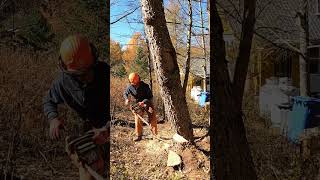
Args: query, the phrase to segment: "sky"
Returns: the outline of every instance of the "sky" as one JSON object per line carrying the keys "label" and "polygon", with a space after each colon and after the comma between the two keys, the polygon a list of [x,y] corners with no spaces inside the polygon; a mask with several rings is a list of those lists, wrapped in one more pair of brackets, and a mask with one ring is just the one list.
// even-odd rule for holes
{"label": "sky", "polygon": [[[110,13],[110,23],[111,21],[110,29],[110,33],[111,39],[120,42],[120,46],[125,46],[131,38],[132,35],[136,32],[141,32],[141,34],[144,34],[144,27],[142,22],[142,18],[140,4],[140,0],[111,0]],[[195,21],[200,20],[199,12],[196,8],[193,12],[194,25],[199,26],[201,25]],[[207,0],[203,0],[203,4],[202,7],[204,11],[203,15],[205,19],[207,19],[206,4]],[[118,19],[129,13],[130,13],[131,14],[120,20]],[[194,3],[193,6],[197,8],[199,7],[198,3]],[[168,3],[168,0],[164,0],[165,7]],[[183,11],[189,11],[186,6]],[[180,0],[180,2],[184,2],[186,0]],[[129,12],[135,11],[133,13]]]}
{"label": "sky", "polygon": [[[111,0],[110,17],[110,23],[114,22],[129,12],[133,11],[135,8],[139,7],[138,9],[128,16],[119,21],[115,23],[110,25],[110,27],[111,39],[119,42],[123,46],[129,41],[134,32],[143,32],[143,24],[141,23],[137,23],[137,20],[141,22],[141,8],[138,6],[140,5],[139,1],[136,0],[131,3],[130,1],[126,0]],[[114,2],[115,4],[112,3]]]}

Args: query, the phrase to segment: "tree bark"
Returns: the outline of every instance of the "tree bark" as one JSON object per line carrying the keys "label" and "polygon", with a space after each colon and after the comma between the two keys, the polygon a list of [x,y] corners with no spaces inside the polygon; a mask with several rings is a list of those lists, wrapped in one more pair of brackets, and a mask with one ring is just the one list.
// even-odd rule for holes
{"label": "tree bark", "polygon": [[205,61],[204,64],[204,90],[206,93],[207,89],[207,83],[206,85],[207,79],[206,80],[207,72],[207,58],[206,47],[205,42],[204,25],[203,13],[202,4],[202,0],[199,0],[200,12],[201,25],[202,41],[203,50],[204,60]]}
{"label": "tree bark", "polygon": [[[213,140],[211,140],[212,165],[213,173],[216,179],[225,179],[223,180],[240,179],[253,180],[257,178],[246,135],[243,119],[241,105],[240,101],[235,98],[241,93],[236,93],[234,87],[231,82],[226,61],[226,54],[225,43],[223,39],[223,26],[217,10],[216,1],[212,1],[210,6],[213,24],[210,28],[210,45],[212,48],[210,52],[211,63],[211,74],[210,78],[211,82],[211,87],[214,91],[214,100],[211,100],[212,105],[210,111],[212,119],[211,127]],[[237,73],[242,76],[240,80],[245,82],[246,75],[247,69],[243,68],[247,63],[250,56],[250,51],[251,45],[246,45],[243,43],[251,43],[250,38],[244,38],[247,33],[243,33],[242,44],[239,55],[238,60],[240,64],[237,66],[238,70],[243,69],[244,73]],[[246,4],[251,3],[251,7],[248,14],[253,15],[255,2],[253,1],[245,1]],[[252,22],[248,21],[245,26],[253,26]],[[252,27],[243,27],[250,33]],[[244,88],[241,82],[239,87]],[[243,91],[243,89],[238,89],[239,91]]]}
{"label": "tree bark", "polygon": [[301,13],[298,13],[298,25],[300,32],[300,38],[299,36],[300,42],[300,48],[299,61],[299,65],[300,91],[300,95],[302,96],[306,96],[310,95],[309,88],[309,83],[308,64],[308,56],[307,52],[308,40],[308,5],[307,1],[303,1],[301,5]]}
{"label": "tree bark", "polygon": [[188,140],[193,142],[193,133],[191,121],[185,96],[181,84],[179,69],[175,50],[170,39],[169,33],[166,24],[166,19],[165,21],[163,2],[158,0],[141,0],[143,18],[146,35],[148,39],[149,43],[150,51],[154,65],[154,69],[156,73],[158,82],[160,87],[160,93],[162,98],[165,105],[166,115],[169,120],[173,123],[178,134],[179,134]]}
{"label": "tree bark", "polygon": [[149,73],[150,87],[151,91],[153,91],[153,88],[152,75],[151,60],[150,50],[148,42],[148,40],[146,40],[146,42],[148,53],[148,67]]}
{"label": "tree bark", "polygon": [[185,71],[185,75],[183,85],[183,91],[185,95],[187,87],[188,84],[190,68],[191,50],[191,40],[192,22],[192,7],[191,0],[188,0],[188,8],[189,24],[187,38],[187,51],[186,58]]}

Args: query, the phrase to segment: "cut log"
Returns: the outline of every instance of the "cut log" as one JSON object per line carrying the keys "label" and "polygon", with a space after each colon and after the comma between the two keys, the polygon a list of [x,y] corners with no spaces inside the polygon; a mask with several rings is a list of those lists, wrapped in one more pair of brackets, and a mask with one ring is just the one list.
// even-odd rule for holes
{"label": "cut log", "polygon": [[188,143],[188,140],[187,140],[183,137],[176,133],[175,135],[174,133],[173,140],[179,143]]}
{"label": "cut log", "polygon": [[168,167],[172,167],[180,165],[182,162],[181,158],[178,154],[173,151],[169,150],[168,157],[167,165]]}

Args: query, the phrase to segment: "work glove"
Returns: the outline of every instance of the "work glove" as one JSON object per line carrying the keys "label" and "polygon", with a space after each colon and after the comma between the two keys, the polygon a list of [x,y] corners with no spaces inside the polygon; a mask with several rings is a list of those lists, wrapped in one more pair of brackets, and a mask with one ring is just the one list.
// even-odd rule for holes
{"label": "work glove", "polygon": [[125,100],[125,104],[126,106],[130,104],[129,103],[131,100],[129,98]]}
{"label": "work glove", "polygon": [[139,106],[144,107],[147,105],[143,102],[139,102],[139,104],[138,102]]}
{"label": "work glove", "polygon": [[148,112],[152,114],[154,112],[152,107],[150,106],[149,105]]}
{"label": "work glove", "polygon": [[51,120],[50,123],[49,134],[50,138],[56,140],[60,138],[60,130],[63,129],[64,129],[64,120],[62,119],[55,118]]}

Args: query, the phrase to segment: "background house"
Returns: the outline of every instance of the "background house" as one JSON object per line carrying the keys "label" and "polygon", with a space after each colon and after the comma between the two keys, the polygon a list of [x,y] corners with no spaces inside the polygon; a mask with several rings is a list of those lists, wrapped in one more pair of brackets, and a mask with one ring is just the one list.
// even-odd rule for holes
{"label": "background house", "polygon": [[[299,49],[300,41],[300,34],[299,27],[297,23],[297,15],[299,12],[302,1],[298,0],[270,0],[272,1],[257,0],[255,35],[253,43],[247,86],[254,90],[254,93],[258,93],[260,88],[266,81],[269,77],[288,77],[292,82],[295,87],[299,87],[299,54],[293,51],[294,48]],[[308,52],[310,59],[309,63],[310,83],[310,88],[311,92],[320,92],[320,55],[319,51],[320,45],[320,0],[309,0],[308,17],[309,39]],[[235,47],[238,45],[238,40],[241,32],[241,19],[242,9],[240,0],[220,0],[218,4],[219,8],[223,14],[223,22],[228,34],[233,34],[235,41],[227,43],[227,51],[230,70],[232,75],[234,69],[236,53]]]}
{"label": "background house", "polygon": [[[202,90],[203,89],[204,89],[206,83],[206,90],[209,91],[210,91],[210,62],[207,58],[206,62],[204,58],[196,57],[192,57],[190,61],[190,72],[189,76],[187,89],[187,93],[191,91],[191,89],[195,86],[200,86]],[[185,59],[181,57],[182,58],[178,58],[180,63],[179,62],[180,70],[180,74],[181,80],[184,80],[185,74]],[[205,68],[203,67],[206,67],[206,76],[205,73]],[[205,80],[206,77],[206,82]]]}

